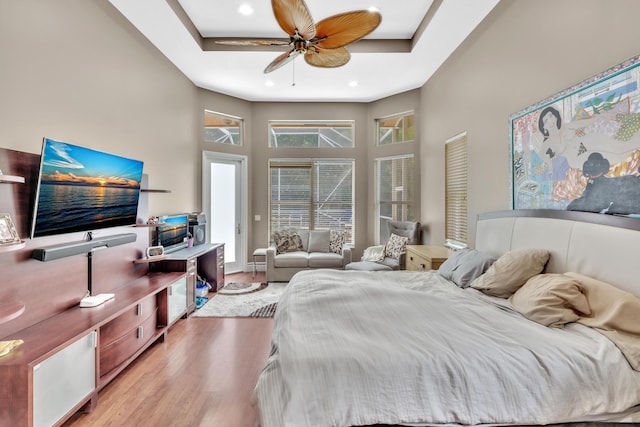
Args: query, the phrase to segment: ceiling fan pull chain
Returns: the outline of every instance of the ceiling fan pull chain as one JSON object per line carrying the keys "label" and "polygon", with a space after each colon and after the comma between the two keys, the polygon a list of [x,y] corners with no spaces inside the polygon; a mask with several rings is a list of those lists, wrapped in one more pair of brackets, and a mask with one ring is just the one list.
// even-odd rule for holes
{"label": "ceiling fan pull chain", "polygon": [[292,62],[292,87],[295,87],[296,83],[295,82],[295,58]]}

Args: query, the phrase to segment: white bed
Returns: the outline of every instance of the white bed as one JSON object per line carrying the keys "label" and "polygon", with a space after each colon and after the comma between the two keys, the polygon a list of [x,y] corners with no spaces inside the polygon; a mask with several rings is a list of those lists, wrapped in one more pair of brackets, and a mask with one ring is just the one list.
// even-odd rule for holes
{"label": "white bed", "polygon": [[[532,321],[514,309],[508,299],[490,296],[473,288],[460,288],[436,272],[369,272],[321,270],[296,274],[280,300],[274,321],[272,353],[257,385],[256,391],[262,427],[306,427],[353,426],[377,424],[430,425],[456,424],[473,425],[545,424],[584,421],[638,422],[637,407],[640,402],[640,374],[611,340],[597,330],[572,321],[562,328],[551,328]],[[637,267],[632,263],[640,249],[640,233],[634,220],[615,221],[629,228],[593,223],[613,220],[602,215],[571,215],[565,212],[510,211],[506,217],[503,213],[482,216],[478,222],[476,248],[497,257],[519,248],[543,248],[552,253],[544,273],[578,272],[640,295]],[[550,216],[543,218],[533,216],[542,213]]]}

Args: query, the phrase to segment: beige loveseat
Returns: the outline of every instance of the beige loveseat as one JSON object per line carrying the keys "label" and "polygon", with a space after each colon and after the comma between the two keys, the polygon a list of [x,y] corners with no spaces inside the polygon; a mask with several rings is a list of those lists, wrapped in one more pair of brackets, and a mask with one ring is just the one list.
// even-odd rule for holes
{"label": "beige loveseat", "polygon": [[267,282],[277,282],[288,281],[299,271],[322,268],[342,269],[352,261],[351,248],[344,245],[345,236],[344,232],[324,230],[299,230],[289,229],[272,234],[272,242],[266,252],[266,276]]}

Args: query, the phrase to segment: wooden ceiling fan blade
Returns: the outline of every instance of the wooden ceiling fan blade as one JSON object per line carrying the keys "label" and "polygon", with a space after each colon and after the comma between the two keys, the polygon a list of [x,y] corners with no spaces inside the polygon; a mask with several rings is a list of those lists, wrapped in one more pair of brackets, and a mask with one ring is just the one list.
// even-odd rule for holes
{"label": "wooden ceiling fan blade", "polygon": [[294,35],[296,32],[306,40],[312,39],[316,33],[316,27],[307,6],[303,0],[272,0],[272,6],[275,18],[282,29],[290,36]]}
{"label": "wooden ceiling fan blade", "polygon": [[380,23],[382,18],[380,13],[366,10],[348,12],[332,16],[317,23],[315,39],[311,42],[322,48],[331,49],[342,47],[361,39],[376,29]]}
{"label": "wooden ceiling fan blade", "polygon": [[236,46],[284,46],[289,45],[290,42],[288,40],[266,39],[218,39],[214,40],[215,44],[227,45]]}
{"label": "wooden ceiling fan blade", "polygon": [[269,73],[281,67],[294,59],[301,53],[295,50],[291,50],[280,55],[267,66],[264,70],[265,74]]}
{"label": "wooden ceiling fan blade", "polygon": [[346,64],[350,59],[350,54],[345,47],[333,49],[325,49],[314,46],[308,50],[304,57],[306,62],[311,65],[314,66],[326,68],[332,68],[339,67]]}

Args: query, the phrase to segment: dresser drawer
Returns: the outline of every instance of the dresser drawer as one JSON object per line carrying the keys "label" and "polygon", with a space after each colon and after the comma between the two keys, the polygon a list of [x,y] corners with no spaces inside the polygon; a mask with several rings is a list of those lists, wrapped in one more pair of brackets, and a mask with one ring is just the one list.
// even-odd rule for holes
{"label": "dresser drawer", "polygon": [[100,347],[100,376],[103,376],[127,360],[141,348],[145,344],[154,337],[157,326],[157,312],[154,310],[152,314],[143,322],[126,332],[113,342],[108,345]]}
{"label": "dresser drawer", "polygon": [[406,248],[406,257],[405,255],[406,264],[405,269],[413,271],[426,271],[438,269],[443,262],[449,257],[449,251],[447,248],[439,246],[415,245],[408,245]]}
{"label": "dresser drawer", "polygon": [[432,265],[431,261],[412,252],[407,252],[406,257],[406,269],[412,271],[428,271],[432,269]]}
{"label": "dresser drawer", "polygon": [[138,304],[100,328],[100,347],[107,346],[121,337],[125,333],[138,325],[155,313],[157,304],[155,295],[151,295],[143,300]]}

